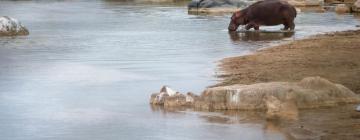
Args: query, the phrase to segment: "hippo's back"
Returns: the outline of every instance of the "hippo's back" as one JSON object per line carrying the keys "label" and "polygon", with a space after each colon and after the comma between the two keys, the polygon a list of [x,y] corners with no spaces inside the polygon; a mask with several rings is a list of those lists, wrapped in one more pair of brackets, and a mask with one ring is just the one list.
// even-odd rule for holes
{"label": "hippo's back", "polygon": [[296,9],[285,1],[279,0],[267,0],[263,1],[260,1],[253,4],[246,9],[247,17],[248,17],[250,21],[254,21],[258,22],[263,25],[275,25],[282,24],[283,20],[285,19],[289,19],[293,20],[296,16]]}

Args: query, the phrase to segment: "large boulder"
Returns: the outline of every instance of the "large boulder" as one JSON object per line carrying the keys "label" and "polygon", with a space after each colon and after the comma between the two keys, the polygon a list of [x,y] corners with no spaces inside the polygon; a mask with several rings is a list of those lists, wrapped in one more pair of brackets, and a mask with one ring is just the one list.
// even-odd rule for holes
{"label": "large boulder", "polygon": [[360,12],[360,0],[357,0],[353,5],[352,7],[352,11],[355,12]]}
{"label": "large boulder", "polygon": [[3,17],[0,17],[0,36],[9,36],[24,35],[28,35],[29,33],[27,29],[16,19],[9,17],[5,16],[1,16]]}
{"label": "large boulder", "polygon": [[159,93],[156,93],[151,96],[150,103],[154,105],[161,105],[165,107],[180,107],[187,106],[202,110],[267,110],[267,113],[270,118],[275,118],[279,116],[290,118],[297,116],[297,109],[315,108],[336,106],[340,104],[353,103],[360,103],[360,97],[350,90],[342,85],[333,83],[325,79],[318,77],[309,77],[297,82],[277,82],[261,83],[249,85],[236,85],[207,88],[200,96],[190,93],[184,95],[171,89],[168,87],[164,86]]}
{"label": "large boulder", "polygon": [[189,12],[211,13],[220,13],[233,12],[239,10],[240,7],[244,7],[248,4],[243,1],[237,0],[193,0],[188,4],[188,8]]}
{"label": "large boulder", "polygon": [[199,107],[206,109],[229,109],[252,110],[266,110],[267,108],[266,98],[272,96],[278,100],[282,103],[287,101],[287,97],[293,97],[294,101],[298,109],[313,108],[329,106],[335,106],[339,104],[346,103],[353,103],[360,102],[360,98],[353,92],[347,88],[342,85],[333,83],[325,79],[318,77],[308,77],[310,78],[305,78],[299,82],[277,82],[261,83],[250,85],[236,85],[220,87],[216,87],[207,89],[202,93],[201,98],[205,104],[197,105]]}
{"label": "large boulder", "polygon": [[351,11],[350,7],[345,4],[338,4],[337,6],[336,4],[335,11],[335,12],[340,13],[347,13],[351,12]]}
{"label": "large boulder", "polygon": [[282,1],[286,1],[290,4],[296,7],[308,7],[321,6],[322,2],[321,0],[284,0]]}
{"label": "large boulder", "polygon": [[266,117],[269,119],[276,119],[283,118],[287,119],[296,120],[298,116],[298,109],[295,100],[293,96],[289,96],[290,94],[286,97],[285,101],[281,101],[277,98],[273,96],[267,96],[264,101],[265,101],[266,107],[267,108]]}

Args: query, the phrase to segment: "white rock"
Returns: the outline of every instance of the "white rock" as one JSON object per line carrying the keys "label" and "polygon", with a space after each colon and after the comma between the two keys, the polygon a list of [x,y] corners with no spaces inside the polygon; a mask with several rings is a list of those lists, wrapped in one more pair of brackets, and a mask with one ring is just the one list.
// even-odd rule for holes
{"label": "white rock", "polygon": [[176,91],[172,89],[167,86],[163,86],[160,91],[162,94],[162,92],[168,94],[170,96],[172,96],[176,94],[177,92]]}
{"label": "white rock", "polygon": [[360,112],[360,105],[358,105],[356,109],[356,111]]}
{"label": "white rock", "polygon": [[194,102],[194,98],[193,97],[189,95],[185,95],[186,99],[186,102],[190,102],[190,103]]}
{"label": "white rock", "polygon": [[0,17],[0,36],[6,36],[23,35],[28,35],[29,33],[27,29],[16,19],[9,17],[5,16],[1,16],[3,17]]}
{"label": "white rock", "polygon": [[155,93],[151,95],[150,102],[152,104],[164,104],[165,98],[169,96],[173,96],[176,95],[177,92],[174,90],[166,86],[163,86],[160,91],[159,93]]}

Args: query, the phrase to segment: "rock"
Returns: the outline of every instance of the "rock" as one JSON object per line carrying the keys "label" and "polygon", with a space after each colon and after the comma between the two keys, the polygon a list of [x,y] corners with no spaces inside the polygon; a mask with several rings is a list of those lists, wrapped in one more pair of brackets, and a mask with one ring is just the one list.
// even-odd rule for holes
{"label": "rock", "polygon": [[193,106],[193,105],[195,101],[196,99],[197,101],[198,96],[190,92],[185,95],[178,93],[174,95],[170,96],[169,96],[165,98],[164,107],[171,107],[188,106]]}
{"label": "rock", "polygon": [[322,0],[305,0],[305,5],[308,6],[321,6],[322,2]]}
{"label": "rock", "polygon": [[240,8],[241,6],[245,6],[246,4],[245,2],[233,0],[193,0],[188,4],[188,8],[208,8],[225,7],[231,7]]}
{"label": "rock", "polygon": [[176,94],[177,92],[170,88],[166,86],[163,86],[160,91],[160,93],[164,93],[170,95],[168,96],[172,96]]}
{"label": "rock", "polygon": [[336,4],[335,11],[335,12],[340,13],[349,13],[351,11],[350,7],[349,7],[345,4],[338,4],[337,6]]}
{"label": "rock", "polygon": [[[294,97],[292,97],[288,96],[284,102],[281,101],[277,98],[273,96],[267,96],[265,99],[266,106],[267,110],[266,115],[267,119],[283,119],[296,120],[298,116],[298,109],[294,100]],[[288,95],[290,95],[289,93]]]}
{"label": "rock", "polygon": [[3,17],[0,17],[0,36],[9,36],[24,35],[28,35],[29,33],[27,29],[17,20],[13,18],[5,16],[1,16]]}
{"label": "rock", "polygon": [[184,95],[180,94],[174,94],[176,95],[166,97],[164,100],[164,107],[177,107],[186,105],[186,97]]}
{"label": "rock", "polygon": [[160,91],[159,93],[155,93],[151,95],[150,102],[152,104],[157,105],[155,104],[162,105],[163,105],[165,101],[165,98],[169,96],[173,96],[176,95],[177,92],[166,86],[163,86]]}
{"label": "rock", "polygon": [[352,11],[355,12],[360,12],[360,0],[357,0],[353,5],[352,7]]}
{"label": "rock", "polygon": [[159,93],[155,93],[151,95],[150,102],[150,104],[157,105],[162,105],[165,107],[170,107],[187,106],[193,106],[194,103],[197,98],[199,98],[198,96],[190,92],[185,95],[182,94],[166,86],[163,86],[160,91]]}
{"label": "rock", "polygon": [[360,0],[358,0],[354,3],[354,7],[355,6],[358,8],[360,8]]}
{"label": "rock", "polygon": [[222,13],[233,12],[239,10],[240,7],[243,7],[247,5],[248,4],[242,1],[232,0],[193,0],[188,4],[188,8],[189,12],[209,13]]}
{"label": "rock", "polygon": [[290,4],[296,7],[308,7],[321,6],[322,1],[320,0],[283,0],[286,1]]}
{"label": "rock", "polygon": [[208,105],[208,107],[203,107],[206,109],[229,109],[252,110],[266,110],[267,108],[266,102],[265,98],[269,96],[274,96],[283,103],[287,100],[286,97],[290,96],[294,97],[294,101],[299,109],[306,108],[313,108],[327,106],[335,106],[340,103],[355,103],[360,101],[360,98],[347,88],[341,85],[332,83],[325,79],[318,77],[308,77],[310,78],[305,78],[299,82],[279,82],[261,83],[250,85],[236,85],[210,88],[205,90],[201,96],[201,100],[203,100],[205,104],[201,107]]}
{"label": "rock", "polygon": [[356,109],[356,111],[360,112],[360,105],[358,105]]}
{"label": "rock", "polygon": [[179,93],[165,86],[162,89],[160,93],[156,93],[151,96],[150,103],[156,105],[162,105],[165,107],[187,106],[202,110],[267,110],[267,114],[268,118],[280,118],[296,119],[298,113],[298,109],[325,107],[338,106],[336,105],[347,103],[360,103],[360,97],[350,90],[342,85],[333,83],[325,79],[318,77],[309,77],[297,82],[277,82],[261,83],[249,85],[235,85],[209,88],[204,91],[201,96],[197,96],[193,93],[189,93],[185,95]]}
{"label": "rock", "polygon": [[[323,13],[327,11],[324,7],[319,6],[311,7],[313,6],[309,7],[302,7],[298,8],[301,9],[301,12],[310,12]],[[299,11],[298,13],[300,13]]]}
{"label": "rock", "polygon": [[195,102],[195,101],[199,100],[199,96],[194,94],[195,93],[189,92],[184,96],[186,97],[186,101],[187,105],[189,105],[193,106]]}

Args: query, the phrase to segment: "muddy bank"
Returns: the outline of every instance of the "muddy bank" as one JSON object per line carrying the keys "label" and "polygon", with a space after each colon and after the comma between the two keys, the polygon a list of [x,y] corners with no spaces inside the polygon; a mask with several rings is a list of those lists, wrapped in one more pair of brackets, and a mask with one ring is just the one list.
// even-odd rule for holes
{"label": "muddy bank", "polygon": [[330,33],[325,35],[319,35],[306,39],[275,47],[259,50],[253,54],[244,56],[228,58],[222,60],[220,66],[223,73],[217,76],[223,79],[222,82],[214,86],[221,86],[237,84],[251,84],[264,82],[277,81],[292,82],[301,80],[305,77],[318,76],[328,79],[329,81],[341,84],[349,88],[356,93],[360,94],[360,34],[360,30],[355,31],[350,31]]}

